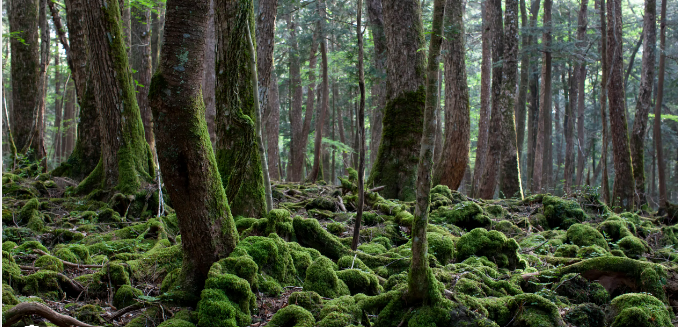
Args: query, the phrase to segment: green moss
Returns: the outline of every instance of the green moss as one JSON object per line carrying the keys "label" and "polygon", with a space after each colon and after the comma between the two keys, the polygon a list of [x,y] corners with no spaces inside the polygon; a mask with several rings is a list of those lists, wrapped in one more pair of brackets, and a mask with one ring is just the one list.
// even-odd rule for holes
{"label": "green moss", "polygon": [[477,228],[462,236],[456,243],[456,254],[457,260],[463,260],[472,256],[485,256],[491,261],[496,263],[499,267],[512,269],[512,270],[525,265],[520,262],[517,251],[519,246],[514,239],[507,239],[505,235],[497,231],[488,231],[482,228]]}
{"label": "green moss", "polygon": [[55,257],[48,255],[44,255],[42,256],[36,260],[35,265],[37,267],[54,271],[59,273],[63,272],[64,268],[62,261]]}
{"label": "green moss", "polygon": [[358,248],[358,250],[365,252],[365,253],[374,255],[381,254],[382,254],[388,251],[387,250],[382,244],[376,243],[372,243],[368,244],[361,244]]}
{"label": "green moss", "polygon": [[259,268],[259,273],[262,273],[275,279],[279,282],[285,285],[295,285],[297,272],[293,262],[292,256],[286,242],[275,234],[271,234],[269,237],[251,236],[239,242],[231,257],[241,256],[239,254],[246,254],[250,256]]}
{"label": "green moss", "polygon": [[105,325],[107,322],[100,316],[106,312],[99,306],[91,304],[88,304],[81,307],[76,310],[75,318],[81,321],[89,324],[100,325]]}
{"label": "green moss", "polygon": [[634,258],[638,259],[644,254],[651,250],[647,244],[642,240],[634,236],[630,235],[621,239],[618,243],[619,247],[624,253],[628,257]]}
{"label": "green moss", "polygon": [[306,204],[305,209],[306,207],[306,210],[314,209],[323,210],[328,210],[332,212],[336,211],[337,206],[333,198],[328,197],[324,196],[320,196],[322,197],[317,197],[312,200]]}
{"label": "green moss", "polygon": [[127,262],[134,277],[138,279],[142,279],[146,276],[154,275],[159,278],[163,277],[169,272],[181,266],[182,260],[182,254],[181,245],[167,246],[170,243],[165,240],[164,242],[159,242],[150,250],[145,253],[141,258]]}
{"label": "green moss", "polygon": [[571,302],[576,304],[587,303],[593,303],[597,305],[603,305],[608,303],[610,299],[609,293],[607,291],[600,283],[589,281],[580,275],[575,273],[563,275],[559,282],[553,284],[552,289],[557,294],[568,298]]}
{"label": "green moss", "polygon": [[609,255],[609,252],[605,249],[597,245],[593,245],[589,246],[585,246],[579,249],[577,253],[577,257],[585,259],[598,257],[605,256]]}
{"label": "green moss", "polygon": [[570,309],[564,316],[564,321],[572,325],[580,327],[605,327],[605,314],[603,310],[598,306],[592,303],[585,303],[576,306]]}
{"label": "green moss", "polygon": [[563,244],[558,247],[553,255],[557,257],[572,258],[576,257],[577,254],[579,250],[579,246],[571,244]]}
{"label": "green moss", "polygon": [[613,241],[615,242],[627,236],[634,236],[628,229],[625,222],[618,220],[609,220],[609,219],[598,225],[598,230]]}
{"label": "green moss", "polygon": [[336,272],[337,277],[347,285],[351,294],[363,293],[369,295],[376,295],[382,292],[383,290],[376,275],[373,273],[362,271],[358,269],[349,269]]}
{"label": "green moss", "polygon": [[346,232],[347,228],[346,224],[335,222],[331,223],[326,226],[328,232],[335,235],[340,235]]}
{"label": "green moss", "polygon": [[22,293],[26,295],[39,295],[45,298],[56,301],[61,299],[62,291],[59,284],[57,272],[49,270],[41,270],[23,278],[23,284]]}
{"label": "green moss", "polygon": [[567,240],[576,245],[580,246],[585,246],[596,245],[605,249],[609,249],[607,243],[603,235],[599,231],[592,227],[588,225],[582,224],[574,224],[568,228],[567,233]]}
{"label": "green moss", "polygon": [[308,269],[306,273],[306,278],[304,282],[304,291],[313,291],[325,297],[335,298],[344,295],[350,294],[348,286],[341,280],[337,276],[335,272],[336,266],[332,261],[325,257],[318,257]]}
{"label": "green moss", "polygon": [[316,219],[306,219],[296,216],[293,221],[294,230],[298,240],[299,244],[316,249],[322,254],[334,260],[339,259],[340,257],[349,253],[349,249],[340,243],[336,237],[325,230],[321,227]]}
{"label": "green moss", "polygon": [[22,244],[17,248],[13,252],[30,253],[34,252],[31,250],[36,249],[49,253],[49,252],[46,247],[41,244],[40,242],[36,241],[29,241]]}
{"label": "green moss", "polygon": [[19,213],[19,218],[17,222],[20,225],[26,225],[30,229],[36,232],[40,232],[44,230],[45,224],[42,215],[38,209],[40,205],[37,198],[32,198],[22,207]]}
{"label": "green moss", "polygon": [[[7,284],[2,283],[2,298],[3,310],[4,308],[5,307],[12,306],[20,303],[16,296],[15,296],[13,288]],[[4,317],[4,313],[3,311],[3,315]]]}
{"label": "green moss", "polygon": [[276,312],[266,326],[277,327],[311,327],[315,326],[316,321],[313,315],[303,307],[297,305],[291,304],[281,309]]}
{"label": "green moss", "polygon": [[2,251],[2,282],[11,285],[20,285],[22,281],[21,271],[19,267],[10,253],[6,251]]}
{"label": "green moss", "polygon": [[632,327],[643,326],[672,327],[671,314],[664,304],[659,300],[651,295],[640,293],[630,293],[619,296],[612,300],[611,306],[614,319],[610,327]]}
{"label": "green moss", "polygon": [[565,229],[576,223],[584,222],[588,218],[577,202],[565,200],[558,197],[548,195],[544,195],[542,200],[543,208],[543,213],[547,223],[547,226],[541,226],[544,227]]}
{"label": "green moss", "polygon": [[462,296],[462,303],[466,304],[471,310],[476,310],[490,319],[500,326],[505,326],[512,322],[516,326],[534,327],[543,326],[560,326],[564,325],[559,313],[558,308],[554,303],[536,294],[521,294],[511,297],[487,298],[479,299],[467,296]]}
{"label": "green moss", "polygon": [[195,327],[195,324],[185,320],[177,318],[172,318],[167,320],[166,320],[159,325],[157,326],[160,327]]}
{"label": "green moss", "polygon": [[14,242],[10,241],[6,241],[2,243],[2,251],[8,251],[8,252],[13,250],[18,245]]}
{"label": "green moss", "polygon": [[67,243],[80,241],[84,239],[84,235],[80,233],[71,231],[72,230],[60,229],[56,229],[51,232],[54,236],[57,243]]}
{"label": "green moss", "polygon": [[430,219],[432,223],[449,223],[467,229],[471,229],[481,227],[486,228],[491,226],[492,222],[484,213],[482,208],[477,204],[471,201],[467,201],[456,204],[453,208],[445,207],[441,207],[430,213]]}
{"label": "green moss", "polygon": [[428,245],[428,252],[436,257],[436,258],[440,264],[445,265],[450,262],[454,259],[454,254],[455,246],[453,241],[449,236],[438,233],[427,233]]}
{"label": "green moss", "polygon": [[106,208],[98,214],[97,222],[102,223],[118,223],[123,221],[119,213],[110,208]]}
{"label": "green moss", "polygon": [[249,283],[243,279],[231,274],[214,274],[211,269],[210,275],[205,284],[205,288],[201,294],[201,298],[197,306],[199,326],[245,326],[251,324],[251,312],[256,306],[256,298],[252,291]]}
{"label": "green moss", "polygon": [[282,287],[275,279],[268,277],[270,278],[262,278],[258,279],[258,287],[259,291],[266,295],[266,296],[275,297],[279,296],[283,291]]}
{"label": "green moss", "polygon": [[122,285],[115,293],[113,300],[113,305],[118,308],[123,308],[132,304],[136,303],[135,299],[143,294],[143,292],[129,285]]}
{"label": "green moss", "polygon": [[342,296],[327,302],[326,302],[320,313],[318,324],[319,327],[342,327],[352,325],[352,324],[359,325],[362,314],[360,307],[352,296]]}
{"label": "green moss", "polygon": [[315,318],[319,317],[320,311],[323,305],[323,301],[321,297],[318,293],[311,291],[304,291],[300,292],[295,292],[290,295],[288,299],[288,304],[293,305],[297,305],[309,311]]}

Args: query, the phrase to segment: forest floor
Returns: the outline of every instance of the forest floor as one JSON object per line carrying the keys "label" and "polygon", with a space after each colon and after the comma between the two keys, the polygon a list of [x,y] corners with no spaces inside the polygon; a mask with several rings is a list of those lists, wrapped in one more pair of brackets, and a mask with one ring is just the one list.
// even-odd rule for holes
{"label": "forest floor", "polygon": [[[273,185],[274,209],[265,217],[234,217],[241,239],[234,253],[214,265],[197,307],[184,307],[174,284],[181,267],[181,238],[176,217],[168,200],[164,215],[158,216],[158,185],[150,185],[133,197],[117,195],[105,202],[92,196],[84,197],[70,195],[74,181],[37,173],[34,167],[28,167],[2,176],[2,295],[3,327],[11,309],[23,303],[41,303],[53,311],[95,326],[346,326],[350,325],[403,326],[461,325],[478,326],[678,326],[678,214],[675,207],[662,215],[644,211],[615,213],[600,201],[594,190],[579,192],[569,198],[533,194],[524,200],[510,199],[488,200],[473,199],[442,186],[433,187],[428,234],[429,262],[438,284],[437,290],[445,304],[431,304],[431,308],[444,308],[443,312],[420,310],[405,304],[396,316],[387,313],[391,301],[405,290],[411,253],[409,237],[414,203],[383,199],[376,190],[367,192],[358,252],[349,250],[356,212],[355,175],[342,180],[342,186],[281,183]],[[52,325],[40,315],[28,315],[16,324]]]}

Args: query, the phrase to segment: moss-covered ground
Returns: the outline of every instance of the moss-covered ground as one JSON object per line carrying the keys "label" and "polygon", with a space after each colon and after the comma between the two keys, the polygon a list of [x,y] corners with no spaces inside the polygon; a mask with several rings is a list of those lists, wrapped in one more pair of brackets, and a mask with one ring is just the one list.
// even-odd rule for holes
{"label": "moss-covered ground", "polygon": [[[430,267],[435,280],[428,305],[408,303],[405,296],[411,253],[410,231],[414,203],[385,199],[377,192],[367,192],[359,250],[350,251],[356,209],[355,178],[342,179],[342,186],[281,183],[273,185],[274,210],[262,217],[234,217],[241,241],[230,255],[214,264],[201,294],[183,294],[177,286],[181,271],[181,237],[170,199],[165,199],[165,215],[158,216],[157,184],[122,201],[114,198],[108,202],[73,195],[75,182],[26,169],[3,174],[2,228],[2,312],[22,302],[40,302],[60,313],[93,325],[112,326],[392,326],[646,326],[669,327],[678,324],[678,228],[675,221],[648,211],[615,213],[590,194],[581,194],[566,199],[549,195],[533,195],[524,199],[476,200],[439,185],[432,190],[432,209],[428,233]],[[35,315],[21,322],[38,324],[44,321]]]}

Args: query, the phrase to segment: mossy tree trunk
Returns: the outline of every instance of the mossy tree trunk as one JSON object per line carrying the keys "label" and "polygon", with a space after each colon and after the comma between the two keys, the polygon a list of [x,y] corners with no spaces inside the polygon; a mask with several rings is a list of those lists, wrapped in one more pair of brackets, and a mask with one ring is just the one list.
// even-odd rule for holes
{"label": "mossy tree trunk", "polygon": [[88,55],[87,27],[85,19],[85,13],[84,0],[66,0],[67,27],[69,32],[67,53],[72,80],[80,109],[80,114],[77,126],[78,134],[75,138],[74,103],[67,101],[64,116],[64,131],[67,140],[64,144],[64,155],[70,153],[67,160],[53,171],[51,175],[69,177],[78,181],[82,180],[92,172],[98,163],[101,156],[101,142],[99,116],[94,95],[94,82],[90,80],[91,72],[89,68]]}
{"label": "mossy tree trunk", "polygon": [[607,11],[607,37],[608,45],[607,60],[610,66],[608,97],[610,112],[610,120],[612,135],[615,174],[612,205],[627,209],[633,208],[635,191],[629,143],[627,120],[625,112],[625,94],[623,86],[623,50],[621,0],[609,0],[606,5]]}
{"label": "mossy tree trunk", "polygon": [[634,121],[631,137],[631,149],[633,168],[635,183],[635,192],[639,200],[638,207],[647,203],[646,194],[644,164],[645,138],[649,112],[652,104],[651,100],[653,84],[654,80],[656,39],[656,2],[648,0],[645,3],[643,23],[643,29],[644,39],[642,59],[642,67],[640,88],[638,98],[636,105],[636,115]]}
{"label": "mossy tree trunk", "polygon": [[443,32],[443,20],[445,9],[445,0],[435,0],[434,4],[431,39],[428,56],[426,87],[426,95],[423,130],[421,141],[420,157],[417,167],[416,202],[414,218],[412,225],[412,259],[408,276],[408,287],[407,292],[408,302],[418,303],[423,302],[427,304],[439,299],[440,295],[435,293],[435,286],[436,281],[428,262],[427,226],[430,202],[431,179],[433,164],[433,156],[436,134],[436,106],[439,101],[437,92],[439,61]]}
{"label": "mossy tree trunk", "polygon": [[445,39],[443,43],[444,50],[446,111],[445,118],[445,128],[443,148],[435,167],[433,178],[433,185],[441,184],[446,185],[453,190],[457,190],[462,182],[469,159],[470,135],[470,111],[465,56],[465,31],[463,19],[464,8],[462,3],[458,1],[450,1],[446,4],[445,13]]}
{"label": "mossy tree trunk", "polygon": [[253,71],[250,65],[250,53],[247,34],[248,30],[254,40],[254,18],[252,1],[215,0],[215,20],[217,45],[216,60],[216,86],[215,95],[217,112],[216,121],[217,144],[216,151],[217,161],[222,180],[233,214],[249,217],[260,217],[265,213],[266,205],[264,193],[264,180],[262,168],[262,159],[257,149],[258,145],[255,124],[258,108],[255,107],[255,90],[251,81]]}
{"label": "mossy tree trunk", "polygon": [[136,87],[136,96],[144,128],[145,138],[149,145],[152,153],[155,153],[155,139],[153,133],[153,125],[152,114],[148,102],[148,90],[152,76],[151,41],[151,32],[150,9],[143,4],[139,3],[132,6],[131,13],[131,35],[133,47],[130,48],[132,69],[135,71],[134,78],[137,82]]}
{"label": "mossy tree trunk", "polygon": [[38,85],[39,93],[36,124],[33,133],[31,148],[35,151],[33,154],[37,160],[41,161],[41,165],[47,172],[47,161],[45,145],[45,124],[46,104],[47,86],[48,78],[47,73],[49,64],[50,44],[50,29],[47,18],[48,5],[46,0],[40,0],[39,27],[40,25],[40,58],[39,81]]}
{"label": "mossy tree trunk", "polygon": [[411,201],[415,199],[416,192],[415,188],[416,172],[421,141],[425,101],[425,53],[419,50],[425,45],[420,4],[418,0],[383,0],[384,28],[388,48],[387,61],[387,103],[384,110],[383,130],[378,155],[368,180],[368,184],[385,187],[381,194],[385,197]]}
{"label": "mossy tree trunk", "polygon": [[[370,164],[374,165],[378,153],[378,149],[380,145],[382,132],[383,112],[386,101],[386,61],[387,51],[386,40],[384,32],[384,22],[383,15],[382,0],[367,0],[367,10],[369,25],[371,31],[374,48],[373,61],[373,69],[379,73],[372,78],[371,102],[374,109],[370,123],[371,127],[371,132],[370,147],[371,151],[370,158]],[[341,114],[339,119],[341,120]]]}
{"label": "mossy tree trunk", "polygon": [[210,9],[208,17],[207,30],[205,43],[204,76],[202,82],[202,91],[205,107],[205,116],[211,141],[213,148],[216,148],[216,102],[215,97],[216,75],[215,63],[216,59],[216,31],[214,23],[215,19],[214,6],[214,0],[210,0]]}
{"label": "mossy tree trunk", "polygon": [[655,143],[655,147],[657,156],[657,161],[659,196],[659,207],[665,209],[668,205],[668,198],[667,193],[666,178],[665,174],[666,170],[666,165],[664,161],[663,148],[661,134],[661,116],[663,100],[663,95],[665,68],[666,53],[664,52],[666,43],[666,14],[667,0],[661,0],[661,7],[660,30],[660,57],[658,71],[658,80],[657,95],[654,112],[655,115],[653,129],[653,135]]}
{"label": "mossy tree trunk", "polygon": [[122,34],[120,9],[116,1],[93,0],[85,2],[86,19],[90,63],[88,68],[91,72],[96,104],[101,115],[99,119],[102,145],[101,159],[96,168],[78,186],[78,191],[85,192],[98,188],[129,194],[134,193],[145,183],[151,181],[154,174],[154,166],[150,149],[144,137],[144,131],[139,108],[137,104],[132,76]]}
{"label": "mossy tree trunk", "polygon": [[158,156],[164,181],[176,212],[182,237],[183,262],[182,266],[183,290],[197,298],[213,263],[229,254],[236,246],[238,237],[221,180],[206,124],[202,92],[200,87],[203,77],[204,43],[207,26],[207,13],[209,9],[209,0],[169,0],[167,4],[167,21],[164,46],[161,51],[160,64],[150,86],[149,100],[155,119],[154,130],[158,146]]}

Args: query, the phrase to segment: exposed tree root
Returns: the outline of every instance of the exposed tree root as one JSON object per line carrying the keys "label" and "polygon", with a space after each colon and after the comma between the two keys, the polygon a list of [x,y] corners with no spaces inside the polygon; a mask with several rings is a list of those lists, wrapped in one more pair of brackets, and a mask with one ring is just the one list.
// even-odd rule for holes
{"label": "exposed tree root", "polygon": [[60,314],[43,304],[31,302],[27,302],[16,305],[5,313],[5,325],[10,326],[19,321],[25,316],[34,314],[42,317],[60,327],[68,327],[72,326],[87,327],[94,327],[94,326],[80,321],[72,317]]}

